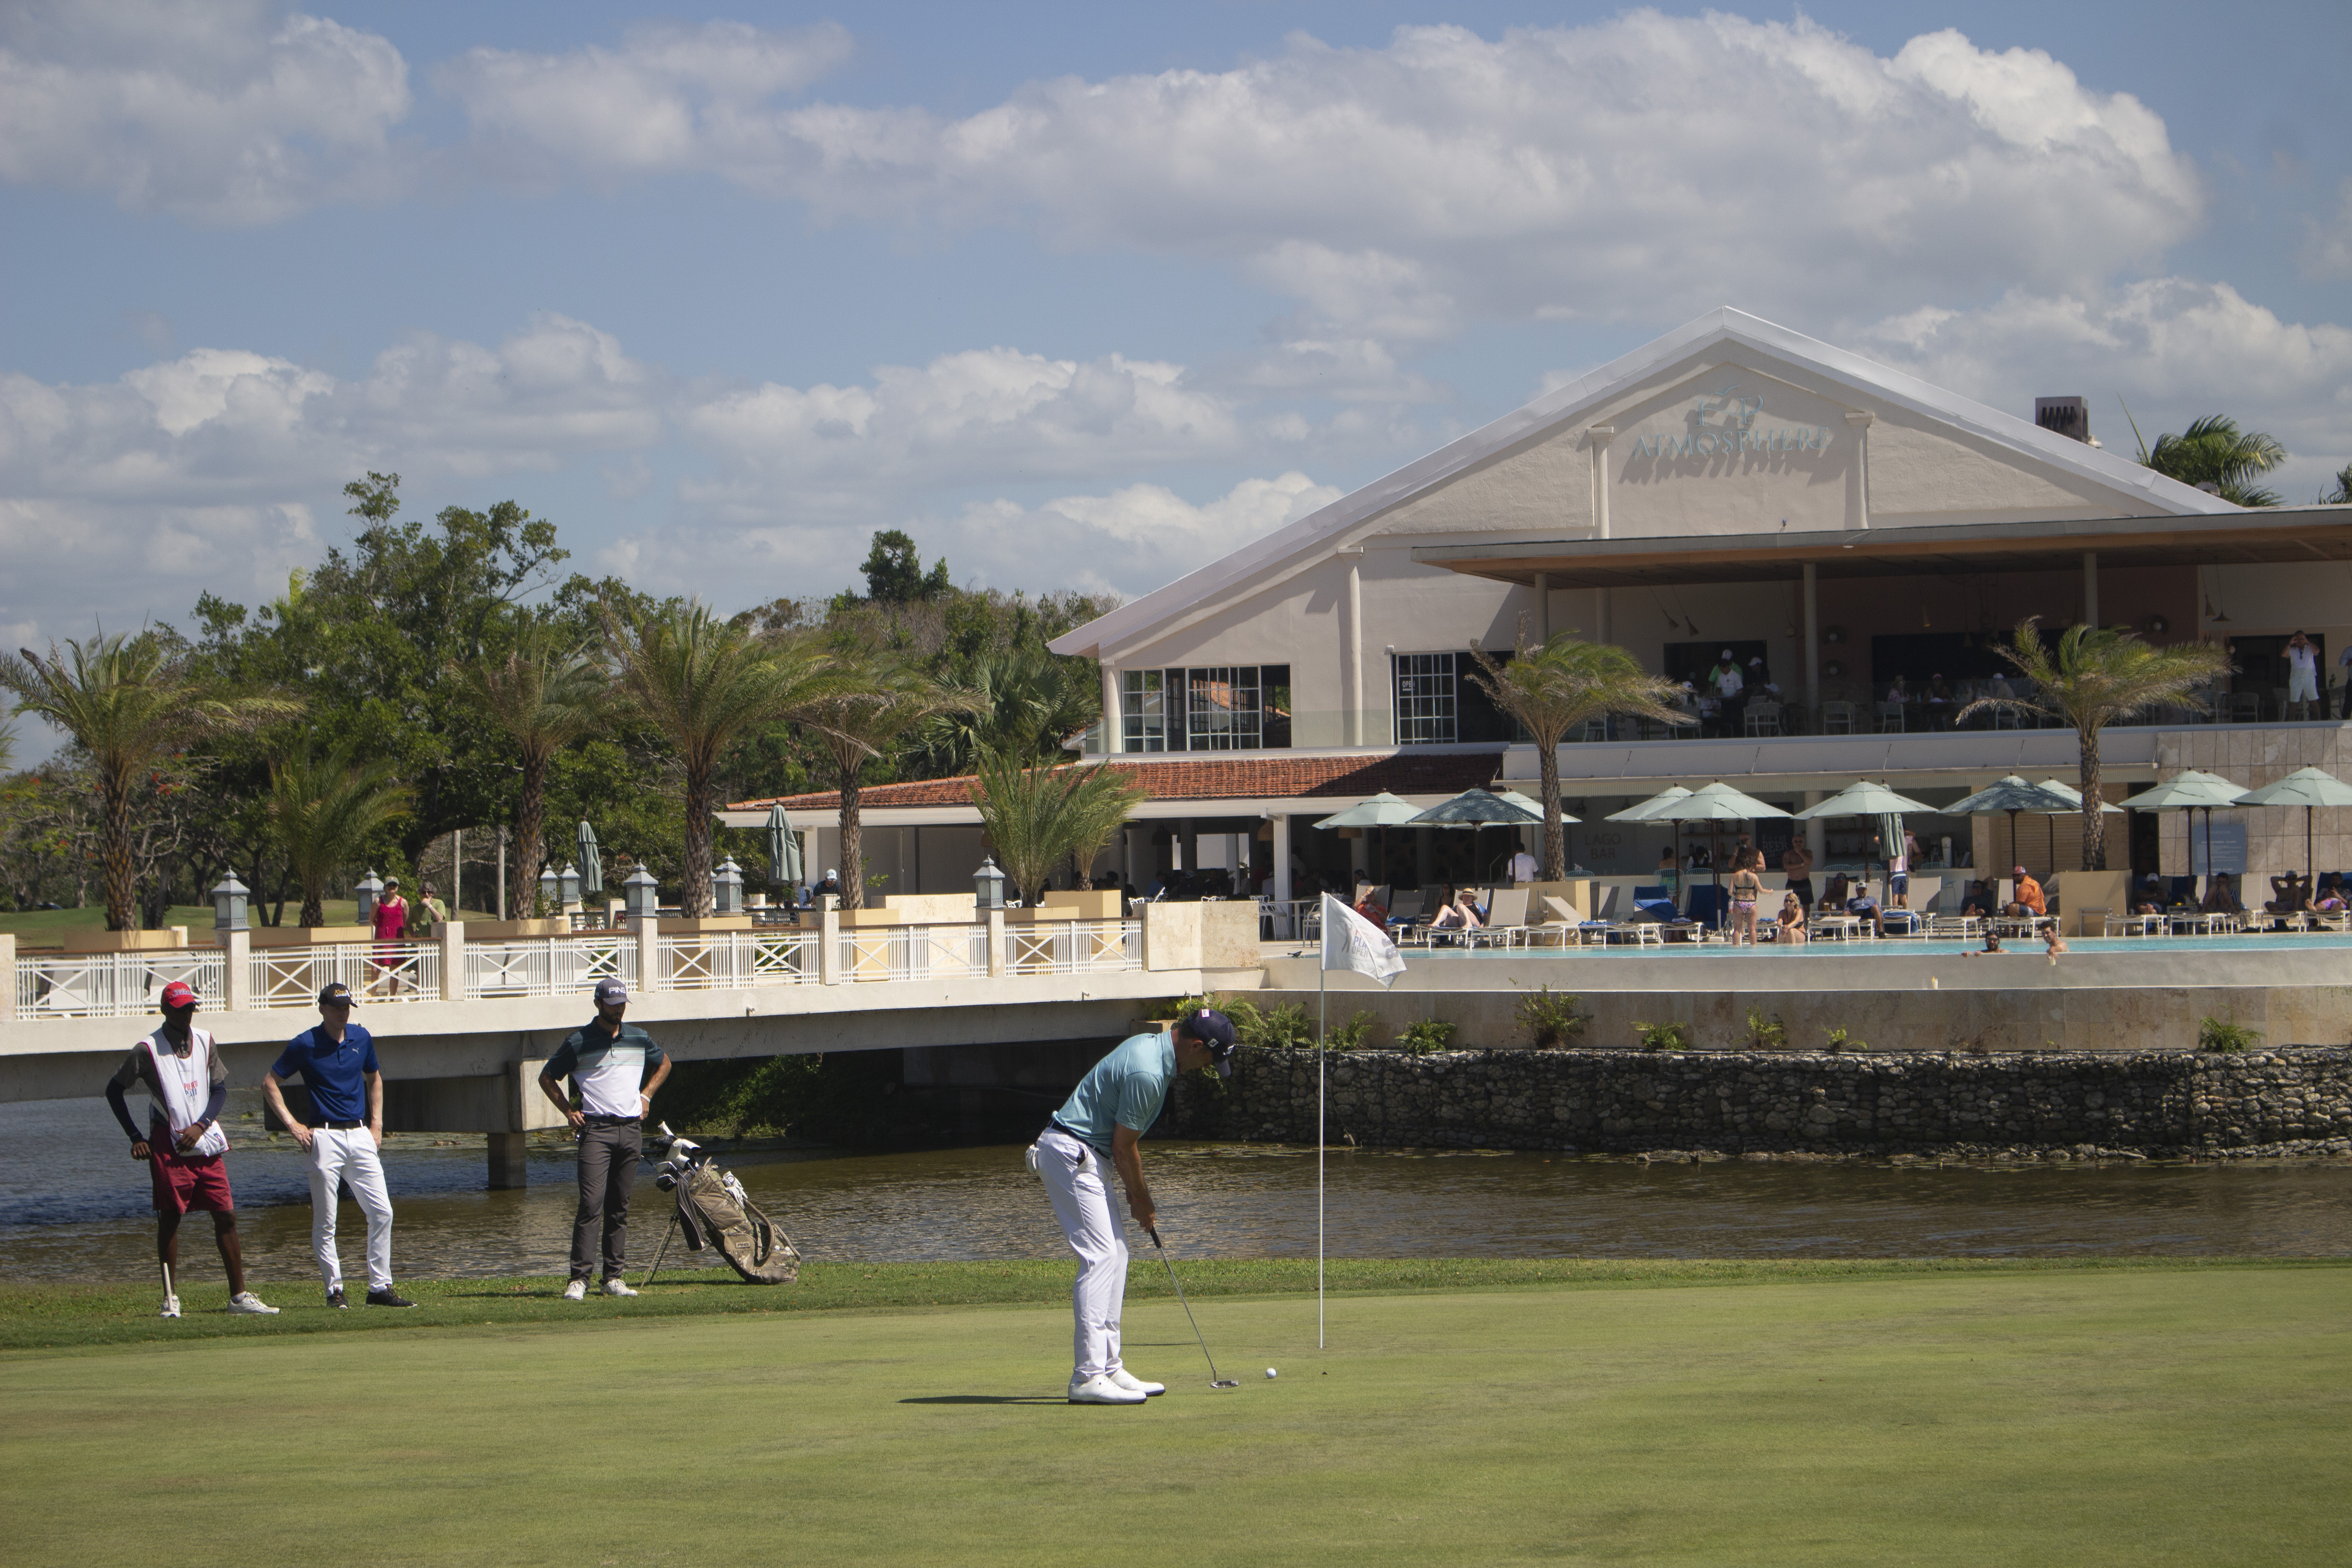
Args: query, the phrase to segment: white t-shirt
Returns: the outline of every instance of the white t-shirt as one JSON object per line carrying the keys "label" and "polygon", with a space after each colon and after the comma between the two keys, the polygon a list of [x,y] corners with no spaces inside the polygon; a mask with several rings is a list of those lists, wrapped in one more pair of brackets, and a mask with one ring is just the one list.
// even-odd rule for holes
{"label": "white t-shirt", "polygon": [[1719,668],[1715,672],[1714,682],[1720,695],[1727,698],[1736,695],[1743,689],[1745,683],[1743,676],[1736,667]]}
{"label": "white t-shirt", "polygon": [[1511,866],[1514,881],[1532,881],[1537,875],[1538,864],[1534,857],[1523,849],[1514,856]]}
{"label": "white t-shirt", "polygon": [[2317,669],[2315,649],[2309,646],[2298,647],[2291,646],[2286,650],[2293,674],[2311,677],[2315,683]]}

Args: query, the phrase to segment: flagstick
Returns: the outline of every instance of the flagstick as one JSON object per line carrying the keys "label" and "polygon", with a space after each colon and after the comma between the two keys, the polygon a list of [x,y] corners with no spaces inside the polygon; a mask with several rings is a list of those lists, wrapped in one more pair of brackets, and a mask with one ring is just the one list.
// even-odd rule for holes
{"label": "flagstick", "polygon": [[1318,955],[1318,1351],[1325,1348],[1325,1104],[1326,1049],[1328,1035],[1328,953],[1330,911],[1327,907],[1323,916],[1325,952]]}

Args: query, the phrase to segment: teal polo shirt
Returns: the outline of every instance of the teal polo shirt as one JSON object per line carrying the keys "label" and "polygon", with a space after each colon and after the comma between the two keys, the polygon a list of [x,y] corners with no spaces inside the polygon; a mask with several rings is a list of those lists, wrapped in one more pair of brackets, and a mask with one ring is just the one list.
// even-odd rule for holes
{"label": "teal polo shirt", "polygon": [[1063,1128],[1104,1154],[1110,1152],[1115,1129],[1123,1126],[1141,1136],[1158,1118],[1177,1069],[1171,1032],[1132,1036],[1089,1070],[1054,1117]]}

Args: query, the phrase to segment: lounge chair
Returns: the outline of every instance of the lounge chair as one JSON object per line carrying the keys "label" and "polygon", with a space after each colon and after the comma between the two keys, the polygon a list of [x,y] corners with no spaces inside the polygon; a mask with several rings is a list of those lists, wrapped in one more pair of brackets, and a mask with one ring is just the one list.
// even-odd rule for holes
{"label": "lounge chair", "polygon": [[1494,889],[1488,895],[1488,919],[1485,926],[1470,933],[1471,946],[1516,946],[1521,939],[1527,923],[1529,898],[1528,889]]}

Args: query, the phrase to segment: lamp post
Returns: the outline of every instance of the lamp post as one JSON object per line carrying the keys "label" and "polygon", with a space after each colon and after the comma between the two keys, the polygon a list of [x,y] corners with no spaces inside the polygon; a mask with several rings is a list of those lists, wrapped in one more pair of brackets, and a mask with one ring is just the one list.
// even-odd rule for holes
{"label": "lamp post", "polygon": [[575,866],[567,864],[561,874],[559,894],[562,908],[568,911],[578,907],[581,900],[581,877]]}
{"label": "lamp post", "polygon": [[730,856],[712,873],[714,914],[724,916],[734,915],[741,912],[742,885],[742,870]]}
{"label": "lamp post", "polygon": [[357,904],[357,922],[365,925],[372,925],[374,912],[383,884],[375,872],[371,868],[354,889]]}
{"label": "lamp post", "polygon": [[544,865],[539,878],[539,896],[541,903],[549,911],[553,912],[561,908],[561,887],[559,872],[552,865]]}
{"label": "lamp post", "polygon": [[248,890],[231,870],[210,893],[215,908],[215,931],[219,933],[248,931]]}
{"label": "lamp post", "polygon": [[973,877],[978,911],[1003,910],[1005,907],[1004,898],[1005,876],[996,866],[992,855],[984,855],[982,865]]}
{"label": "lamp post", "polygon": [[658,888],[656,880],[641,864],[633,869],[623,887],[626,915],[633,925],[642,921],[652,921],[657,918],[658,905]]}

